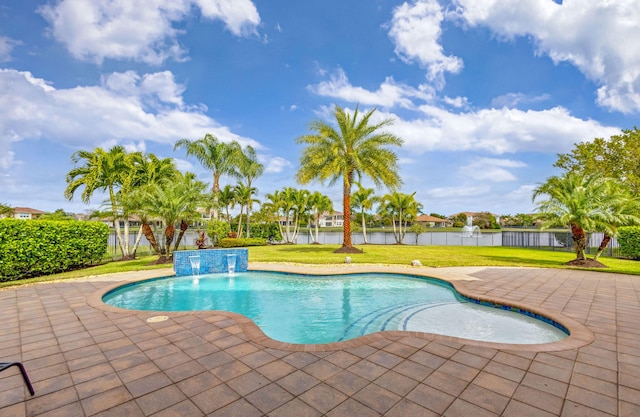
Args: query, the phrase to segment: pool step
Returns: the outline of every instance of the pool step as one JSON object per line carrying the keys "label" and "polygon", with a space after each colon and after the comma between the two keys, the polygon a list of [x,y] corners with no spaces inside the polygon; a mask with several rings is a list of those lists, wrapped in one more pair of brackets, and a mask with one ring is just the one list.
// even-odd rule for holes
{"label": "pool step", "polygon": [[345,331],[339,340],[346,340],[372,333],[379,331],[390,330],[406,330],[407,324],[414,315],[418,313],[435,307],[459,303],[459,301],[451,301],[449,302],[416,303],[402,304],[380,308],[369,313],[355,320]]}

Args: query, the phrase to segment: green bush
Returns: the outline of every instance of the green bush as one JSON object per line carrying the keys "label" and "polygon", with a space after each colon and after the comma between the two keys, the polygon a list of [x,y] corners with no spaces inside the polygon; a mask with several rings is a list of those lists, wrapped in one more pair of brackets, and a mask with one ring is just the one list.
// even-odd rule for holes
{"label": "green bush", "polygon": [[212,220],[207,223],[206,228],[206,232],[209,237],[211,241],[212,246],[219,246],[221,239],[226,238],[231,229],[230,225],[227,222],[219,220]]}
{"label": "green bush", "polygon": [[250,223],[250,233],[251,237],[260,237],[274,241],[278,242],[282,240],[277,224],[273,223]]}
{"label": "green bush", "polygon": [[254,246],[266,246],[267,242],[265,238],[224,238],[219,240],[219,246],[223,248],[243,247]]}
{"label": "green bush", "polygon": [[640,227],[636,226],[628,226],[626,227],[620,227],[618,230],[618,234],[617,239],[619,244],[620,250],[620,254],[624,257],[632,259],[640,259]]}
{"label": "green bush", "polygon": [[70,221],[37,221],[10,219],[0,219],[0,281],[7,281],[61,272],[85,266],[101,260],[107,249],[109,234],[109,228],[104,224],[96,222]]}

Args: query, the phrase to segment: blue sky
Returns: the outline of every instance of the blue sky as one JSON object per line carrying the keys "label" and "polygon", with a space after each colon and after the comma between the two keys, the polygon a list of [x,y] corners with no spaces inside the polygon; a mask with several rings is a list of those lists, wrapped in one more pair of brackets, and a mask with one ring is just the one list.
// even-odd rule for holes
{"label": "blue sky", "polygon": [[[277,189],[294,185],[301,149],[294,139],[306,132],[313,119],[330,120],[333,104],[365,111],[377,107],[376,117],[395,119],[389,130],[406,141],[398,152],[404,193],[415,193],[427,213],[451,214],[462,211],[490,211],[499,215],[532,212],[531,189],[558,171],[553,168],[557,153],[570,151],[574,143],[613,135],[636,125],[640,107],[640,0],[564,0],[475,0],[369,1],[365,2],[257,0],[28,0],[0,2],[0,202],[14,206],[80,212],[99,207],[104,196],[96,195],[89,205],[64,199],[65,175],[73,166],[69,156],[78,149],[108,148],[116,144],[176,159],[178,166],[210,182],[210,174],[181,150],[173,152],[173,144],[180,138],[198,139],[208,132],[223,140],[234,140],[255,146],[267,171],[256,183],[260,198]],[[308,188],[321,191],[333,198],[336,209],[341,210],[341,188],[312,184]]]}

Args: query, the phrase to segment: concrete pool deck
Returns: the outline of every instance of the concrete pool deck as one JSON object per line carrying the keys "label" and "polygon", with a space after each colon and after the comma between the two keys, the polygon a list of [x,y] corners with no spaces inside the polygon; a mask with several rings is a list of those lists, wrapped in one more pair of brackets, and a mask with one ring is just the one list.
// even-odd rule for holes
{"label": "concrete pool deck", "polygon": [[[292,345],[270,340],[245,317],[222,312],[166,313],[117,310],[100,303],[99,298],[109,288],[135,279],[172,275],[172,269],[128,273],[0,289],[0,310],[3,318],[0,333],[0,358],[4,361],[23,361],[37,393],[31,398],[16,368],[0,373],[0,416],[299,416],[576,416],[640,416],[640,277],[588,271],[514,268],[417,268],[346,265],[315,267],[275,264],[251,264],[252,269],[271,269],[324,274],[370,270],[424,274],[448,280],[468,295],[530,308],[567,325],[573,332],[567,343],[534,346],[496,345],[425,334],[385,332],[334,345]],[[162,321],[146,320],[162,315],[168,318]]]}

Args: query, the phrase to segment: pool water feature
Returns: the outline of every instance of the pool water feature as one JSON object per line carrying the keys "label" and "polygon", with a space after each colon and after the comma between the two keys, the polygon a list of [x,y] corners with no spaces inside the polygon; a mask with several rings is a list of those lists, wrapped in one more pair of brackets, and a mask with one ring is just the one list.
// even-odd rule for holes
{"label": "pool water feature", "polygon": [[543,321],[525,314],[477,304],[459,295],[448,283],[434,279],[396,274],[378,273],[320,276],[250,271],[231,274],[211,274],[153,279],[125,285],[109,292],[103,298],[103,302],[116,307],[139,310],[162,311],[186,311],[219,310],[239,313],[254,321],[266,335],[276,340],[291,343],[320,344],[347,340],[383,330],[401,330],[425,332],[498,343],[531,344],[552,342],[564,339],[569,335],[563,327],[549,320]]}

